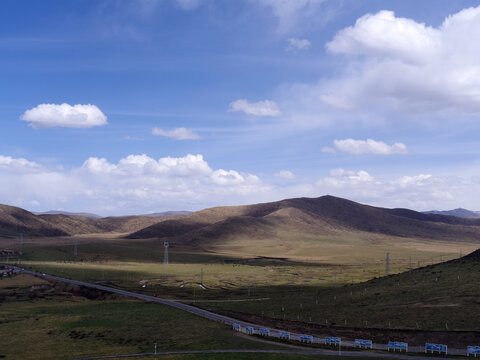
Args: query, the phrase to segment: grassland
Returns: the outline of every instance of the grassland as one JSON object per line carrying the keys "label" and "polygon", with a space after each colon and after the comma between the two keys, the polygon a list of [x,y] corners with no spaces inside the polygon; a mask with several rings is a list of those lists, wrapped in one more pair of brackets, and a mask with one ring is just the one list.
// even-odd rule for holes
{"label": "grassland", "polygon": [[157,342],[159,350],[245,349],[260,349],[273,346],[238,337],[227,327],[175,309],[155,304],[113,297],[107,294],[92,293],[79,288],[62,286],[64,284],[52,284],[27,275],[20,275],[13,278],[0,280],[0,296],[2,301],[0,308],[0,354],[9,359],[66,359],[90,355],[117,354],[153,351],[154,343]]}
{"label": "grassland", "polygon": [[[392,273],[398,273],[456,258],[478,247],[473,243],[456,243],[364,233],[359,232],[333,237],[321,236],[295,239],[293,243],[269,239],[254,241],[240,238],[202,248],[173,244],[170,249],[170,265],[163,265],[163,241],[152,239],[126,239],[104,234],[75,237],[26,239],[23,247],[24,257],[9,260],[42,272],[90,282],[103,283],[111,286],[178,300],[257,322],[321,335],[340,334],[352,339],[360,334],[383,341],[394,338],[409,339],[413,343],[450,337],[457,345],[474,337],[480,320],[470,314],[480,314],[479,304],[475,300],[480,294],[472,284],[479,283],[478,272],[470,269],[467,276],[456,278],[460,269],[450,269],[440,277],[423,269],[405,275],[397,281],[393,276],[381,281],[376,279],[385,275],[385,253],[390,252]],[[78,241],[78,256],[73,256],[73,243]],[[1,247],[16,245],[14,239],[0,241],[11,242]]]}

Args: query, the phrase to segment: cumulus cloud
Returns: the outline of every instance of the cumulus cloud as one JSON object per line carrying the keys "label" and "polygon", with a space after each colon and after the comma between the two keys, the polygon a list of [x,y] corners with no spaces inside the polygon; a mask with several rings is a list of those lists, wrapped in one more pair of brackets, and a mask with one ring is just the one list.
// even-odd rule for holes
{"label": "cumulus cloud", "polygon": [[287,170],[282,170],[274,174],[277,177],[286,179],[291,180],[295,179],[295,176],[291,171]]}
{"label": "cumulus cloud", "polygon": [[179,127],[181,128],[176,128],[172,130],[164,130],[160,128],[153,128],[152,130],[152,134],[155,135],[163,136],[172,138],[178,140],[189,140],[200,139],[200,136],[192,130],[184,128],[185,127]]}
{"label": "cumulus cloud", "polygon": [[358,19],[355,24],[338,32],[332,41],[326,45],[329,52],[333,54],[344,54],[350,61],[350,65],[342,77],[320,84],[320,97],[326,104],[344,109],[353,109],[366,106],[372,103],[391,106],[409,112],[437,112],[448,111],[456,113],[480,113],[480,52],[475,45],[475,38],[471,36],[480,32],[480,7],[472,7],[448,16],[439,27],[428,26],[407,18],[398,17],[391,11],[381,11],[375,14],[368,14]]}
{"label": "cumulus cloud", "polygon": [[84,128],[90,128],[96,126],[107,125],[107,118],[97,106],[89,104],[84,105],[78,104],[73,106],[65,103],[61,104],[41,104],[33,108],[26,111],[20,118],[21,120],[29,122],[29,125],[35,129],[55,127]]}
{"label": "cumulus cloud", "polygon": [[374,178],[367,172],[363,170],[357,171],[352,171],[339,168],[330,171],[330,176],[322,180],[323,183],[336,187],[341,187],[359,184],[366,183],[374,183]]}
{"label": "cumulus cloud", "polygon": [[229,104],[229,112],[237,112],[241,111],[249,115],[271,117],[275,116],[279,116],[282,114],[276,102],[269,100],[260,101],[255,103],[251,103],[244,99],[239,99]]}
{"label": "cumulus cloud", "polygon": [[311,44],[311,42],[307,39],[289,38],[288,40],[287,38],[288,45],[286,49],[286,51],[306,50],[306,49],[310,48]]}
{"label": "cumulus cloud", "polygon": [[[469,176],[436,176],[432,174],[409,174],[387,178],[381,178],[365,170],[333,169],[327,176],[298,182],[273,185],[265,182],[256,175],[233,170],[213,169],[201,155],[188,155],[181,157],[165,157],[156,159],[144,154],[132,154],[115,162],[99,157],[90,157],[81,166],[68,170],[56,167],[52,169],[27,159],[0,156],[0,199],[5,203],[28,208],[33,207],[45,209],[58,208],[75,211],[91,211],[109,215],[180,209],[194,210],[211,206],[245,204],[279,200],[285,198],[306,196],[313,197],[329,194],[373,205],[392,207],[405,207],[421,210],[463,207],[478,210],[476,200],[480,194],[480,179]],[[289,172],[285,170],[278,174],[290,176]]]}
{"label": "cumulus cloud", "polygon": [[0,156],[0,170],[11,172],[20,173],[29,173],[41,171],[43,168],[41,165],[35,162],[29,161],[23,158],[13,158],[9,156]]}
{"label": "cumulus cloud", "polygon": [[188,155],[181,157],[164,157],[155,159],[145,154],[132,154],[114,162],[101,157],[90,157],[79,167],[67,170],[57,168],[51,169],[25,159],[0,156],[0,196],[1,202],[29,208],[34,202],[43,209],[60,208],[75,210],[89,210],[107,214],[143,213],[150,211],[173,209],[196,209],[217,205],[230,205],[242,203],[257,202],[261,199],[267,200],[271,187],[255,175],[234,170],[212,169],[202,155]]}
{"label": "cumulus cloud", "polygon": [[342,140],[334,140],[334,145],[337,150],[343,152],[356,155],[367,154],[385,155],[400,154],[407,154],[407,148],[405,144],[401,143],[394,143],[393,145],[389,145],[381,141],[376,141],[371,139],[363,140],[347,139]]}
{"label": "cumulus cloud", "polygon": [[204,159],[202,155],[195,155],[189,154],[184,157],[178,158],[170,157],[166,157],[156,160],[144,154],[140,155],[130,155],[119,160],[117,164],[110,163],[104,158],[91,157],[84,162],[80,170],[92,174],[100,174],[120,176],[157,176],[180,177],[194,177],[210,175],[212,170]]}

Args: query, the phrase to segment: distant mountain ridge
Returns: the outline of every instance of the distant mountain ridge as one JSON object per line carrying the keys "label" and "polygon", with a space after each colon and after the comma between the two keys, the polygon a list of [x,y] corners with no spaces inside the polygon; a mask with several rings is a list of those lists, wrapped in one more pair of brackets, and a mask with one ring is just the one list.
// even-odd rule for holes
{"label": "distant mountain ridge", "polygon": [[[48,210],[50,211],[38,212],[31,212],[35,215],[63,215],[83,217],[95,220],[97,219],[106,218],[97,214],[82,212],[72,212],[60,210]],[[130,216],[136,216],[155,217],[159,218],[164,217],[172,217],[177,216],[188,215],[192,213],[191,211],[166,211],[164,212],[160,212],[152,213],[137,215],[127,215]]]}
{"label": "distant mountain ridge", "polygon": [[435,210],[422,212],[428,214],[444,215],[451,216],[467,218],[480,218],[480,211],[473,211],[462,208],[452,209],[454,210],[441,211]]}
{"label": "distant mountain ridge", "polygon": [[50,211],[45,213],[35,214],[26,210],[17,207],[0,204],[0,237],[16,237],[21,233],[27,236],[38,237],[65,236],[83,234],[104,233],[108,232],[117,233],[131,233],[165,220],[182,216],[177,212],[166,212],[164,216],[157,214],[154,216],[135,216],[101,217],[95,214],[83,213],[74,213],[59,211]]}
{"label": "distant mountain ridge", "polygon": [[95,214],[91,213],[79,212],[78,213],[59,210],[48,210],[50,211],[40,212],[32,212],[33,214],[38,215],[61,215],[76,216],[83,217],[91,219],[98,219],[102,218],[102,216]]}
{"label": "distant mountain ridge", "polygon": [[310,236],[337,234],[341,232],[366,232],[404,237],[450,240],[459,240],[480,241],[480,219],[469,219],[450,216],[422,213],[407,209],[391,209],[369,206],[329,195],[316,198],[297,198],[268,203],[240,206],[210,208],[176,219],[168,219],[130,234],[129,238],[170,238],[179,243],[204,243],[236,238],[260,239],[265,238],[279,238],[297,237],[303,234]]}
{"label": "distant mountain ridge", "polygon": [[143,214],[138,216],[157,217],[170,217],[188,215],[194,212],[188,211],[165,211],[167,212],[162,212]]}
{"label": "distant mountain ridge", "polygon": [[239,206],[215,207],[192,213],[171,212],[141,216],[108,217],[92,219],[83,216],[59,214],[50,214],[36,215],[26,210],[5,205],[0,205],[0,236],[17,236],[20,232],[32,236],[63,236],[94,233],[126,233],[128,238],[167,238],[175,243],[195,245],[241,240],[255,241],[265,239],[288,241],[292,239],[314,239],[324,236],[336,236],[348,234],[355,237],[360,233],[369,233],[393,236],[400,238],[418,238],[448,241],[467,241],[480,242],[480,219],[423,213],[407,209],[390,209],[365,205],[329,195],[316,198],[296,198],[267,203]]}

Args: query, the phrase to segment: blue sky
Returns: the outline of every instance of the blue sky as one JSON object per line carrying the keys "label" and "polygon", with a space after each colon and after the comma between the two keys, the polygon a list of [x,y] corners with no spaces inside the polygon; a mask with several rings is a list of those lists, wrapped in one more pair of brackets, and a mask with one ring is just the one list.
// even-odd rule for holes
{"label": "blue sky", "polygon": [[465,207],[476,210],[480,188],[479,152],[480,76],[480,52],[475,40],[480,32],[480,10],[473,1],[263,0],[226,1],[204,0],[110,0],[48,1],[21,0],[2,3],[0,15],[0,202],[36,211],[58,209],[116,215],[171,210],[194,210],[217,205],[234,205],[277,200],[289,197],[335,195],[370,204],[391,207],[407,207],[419,210]]}

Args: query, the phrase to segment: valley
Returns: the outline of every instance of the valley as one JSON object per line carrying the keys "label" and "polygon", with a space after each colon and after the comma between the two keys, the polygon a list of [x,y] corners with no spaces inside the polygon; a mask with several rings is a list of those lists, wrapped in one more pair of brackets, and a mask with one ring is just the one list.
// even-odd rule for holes
{"label": "valley", "polygon": [[[478,256],[464,257],[480,247],[478,220],[438,215],[427,215],[408,210],[375,208],[332,197],[314,199],[293,199],[275,203],[227,208],[214,208],[168,218],[148,218],[140,217],[87,219],[76,216],[60,215],[45,219],[44,215],[29,215],[15,210],[11,216],[18,222],[17,227],[23,231],[30,223],[38,231],[50,231],[54,228],[70,233],[48,236],[26,231],[21,244],[19,238],[12,235],[15,224],[4,221],[2,227],[10,229],[0,240],[1,248],[21,250],[23,255],[3,258],[3,262],[39,272],[178,301],[244,320],[279,328],[321,336],[336,334],[346,338],[361,337],[384,343],[390,339],[401,339],[414,345],[435,341],[458,347],[466,346],[478,338],[479,289],[480,267]],[[164,240],[169,242],[169,265],[163,264]]]}

